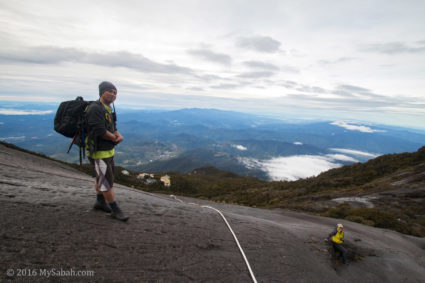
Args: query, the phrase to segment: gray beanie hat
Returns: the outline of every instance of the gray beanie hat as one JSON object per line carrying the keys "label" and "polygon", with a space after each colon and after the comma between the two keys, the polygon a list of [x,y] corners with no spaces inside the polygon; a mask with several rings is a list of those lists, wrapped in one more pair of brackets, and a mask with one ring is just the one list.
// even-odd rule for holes
{"label": "gray beanie hat", "polygon": [[103,81],[103,82],[99,84],[99,96],[101,96],[105,91],[113,89],[113,90],[117,91],[116,87],[110,82],[106,81]]}

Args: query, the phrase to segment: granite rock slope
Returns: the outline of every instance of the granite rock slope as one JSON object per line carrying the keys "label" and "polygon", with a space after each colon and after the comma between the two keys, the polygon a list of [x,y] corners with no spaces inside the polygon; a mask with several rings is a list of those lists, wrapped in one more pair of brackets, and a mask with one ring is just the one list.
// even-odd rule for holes
{"label": "granite rock slope", "polygon": [[[268,210],[214,203],[181,197],[182,203],[169,196],[151,194],[116,185],[116,197],[122,208],[131,218],[126,224],[110,218],[108,214],[91,209],[95,199],[92,178],[60,163],[0,145],[0,253],[0,280],[13,282],[21,279],[38,282],[46,281],[46,274],[40,274],[40,270],[57,270],[93,271],[94,275],[85,277],[61,276],[61,281],[80,281],[192,282],[247,282],[251,280],[245,263],[229,230],[217,212],[191,203],[210,205],[221,210],[236,233],[250,263],[258,282],[386,282],[425,282],[425,239],[408,236],[388,230],[375,228],[341,220],[345,227],[346,245],[350,252],[351,264],[341,265],[333,259],[328,245],[323,240],[336,224],[337,220],[281,210]],[[22,270],[36,270],[37,274],[30,278],[22,276]]]}

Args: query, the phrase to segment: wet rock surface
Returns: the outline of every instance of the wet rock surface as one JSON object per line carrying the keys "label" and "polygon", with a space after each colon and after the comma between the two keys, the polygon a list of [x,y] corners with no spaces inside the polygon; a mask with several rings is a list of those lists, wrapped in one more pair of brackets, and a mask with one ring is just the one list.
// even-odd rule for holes
{"label": "wet rock surface", "polygon": [[[187,203],[192,202],[209,205],[221,210],[234,230],[259,282],[404,282],[425,282],[425,239],[408,236],[384,229],[379,229],[341,220],[345,227],[346,244],[351,261],[349,265],[342,265],[333,257],[328,244],[322,241],[333,229],[338,220],[281,210],[269,210],[220,204],[180,197],[184,204],[168,196],[145,193],[119,185],[115,187],[117,200],[123,210],[131,217],[127,224],[111,219],[109,215],[92,209],[95,199],[92,178],[60,163],[11,149],[0,145],[0,253],[0,281],[46,281],[47,274],[40,274],[40,270],[55,270],[94,271],[94,276],[62,276],[56,280],[79,282],[83,281],[190,282],[250,282],[250,276],[232,235],[218,213],[212,210]],[[38,274],[22,276],[22,270],[36,270]]]}

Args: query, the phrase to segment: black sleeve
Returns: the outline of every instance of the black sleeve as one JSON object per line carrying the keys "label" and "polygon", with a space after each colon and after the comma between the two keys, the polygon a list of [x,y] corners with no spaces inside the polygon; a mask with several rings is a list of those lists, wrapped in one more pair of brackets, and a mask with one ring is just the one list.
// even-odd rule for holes
{"label": "black sleeve", "polygon": [[90,133],[95,137],[97,137],[105,135],[106,131],[107,131],[105,123],[105,111],[97,105],[94,102],[92,106],[91,104],[87,111],[87,116],[86,114],[88,127],[90,129]]}

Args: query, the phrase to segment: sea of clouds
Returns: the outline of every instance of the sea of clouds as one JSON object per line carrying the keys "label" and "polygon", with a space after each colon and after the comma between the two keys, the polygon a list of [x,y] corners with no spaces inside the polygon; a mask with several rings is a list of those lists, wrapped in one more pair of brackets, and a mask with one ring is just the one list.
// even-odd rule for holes
{"label": "sea of clouds", "polygon": [[239,157],[239,161],[245,166],[252,169],[260,169],[267,172],[271,181],[294,181],[302,178],[306,178],[316,176],[325,171],[343,166],[343,162],[348,163],[346,162],[355,163],[360,161],[356,158],[360,158],[363,160],[373,158],[378,156],[378,154],[349,149],[335,148],[329,149],[339,153],[322,155],[300,155],[272,158],[268,160],[260,160],[252,158]]}

